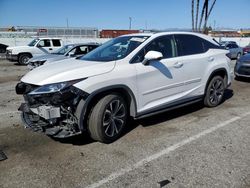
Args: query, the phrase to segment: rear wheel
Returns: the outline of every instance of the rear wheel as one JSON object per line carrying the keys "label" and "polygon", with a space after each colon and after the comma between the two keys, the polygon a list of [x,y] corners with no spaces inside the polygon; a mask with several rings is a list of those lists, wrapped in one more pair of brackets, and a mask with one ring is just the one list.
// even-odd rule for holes
{"label": "rear wheel", "polygon": [[224,79],[220,76],[216,76],[212,78],[207,87],[205,95],[204,102],[205,106],[210,107],[214,107],[220,104],[222,101],[224,94],[225,88],[225,84]]}
{"label": "rear wheel", "polygon": [[27,65],[29,60],[31,57],[31,55],[29,54],[24,54],[20,55],[18,59],[18,63],[22,65]]}
{"label": "rear wheel", "polygon": [[127,105],[125,101],[122,97],[117,94],[109,94],[111,95],[107,95],[97,102],[90,113],[88,123],[88,127],[90,135],[93,139],[101,142],[108,143],[112,142],[119,138],[126,124],[127,118]]}

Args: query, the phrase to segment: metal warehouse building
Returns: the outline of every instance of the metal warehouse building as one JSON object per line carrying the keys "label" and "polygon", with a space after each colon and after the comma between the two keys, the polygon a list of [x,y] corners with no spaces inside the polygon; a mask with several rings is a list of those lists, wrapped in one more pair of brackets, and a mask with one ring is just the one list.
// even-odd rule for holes
{"label": "metal warehouse building", "polygon": [[30,35],[35,36],[40,36],[59,37],[64,37],[87,38],[97,38],[99,35],[98,30],[97,28],[81,27],[57,27],[37,26],[15,26],[17,27],[5,28],[0,28],[0,31],[10,32],[14,32],[23,33],[30,36]]}

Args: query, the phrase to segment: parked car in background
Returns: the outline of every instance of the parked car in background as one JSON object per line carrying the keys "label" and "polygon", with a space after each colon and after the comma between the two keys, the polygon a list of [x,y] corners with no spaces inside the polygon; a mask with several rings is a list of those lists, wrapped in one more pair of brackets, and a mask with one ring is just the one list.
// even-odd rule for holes
{"label": "parked car in background", "polygon": [[6,53],[6,49],[8,46],[4,44],[1,44],[0,42],[0,53]]}
{"label": "parked car in background", "polygon": [[250,53],[250,44],[249,44],[243,48],[243,54],[245,54]]}
{"label": "parked car in background", "polygon": [[55,53],[49,54],[44,55],[32,58],[28,61],[28,67],[31,69],[33,69],[44,64],[46,64],[69,58],[73,58],[81,56],[86,54],[99,46],[99,44],[95,43],[84,43],[82,44],[69,44],[64,46],[56,51]]}
{"label": "parked car in background", "polygon": [[22,118],[25,126],[53,137],[63,138],[80,134],[86,130],[93,139],[102,142],[109,143],[119,138],[127,123],[129,116],[137,119],[203,100],[205,106],[214,107],[222,102],[225,89],[231,84],[230,67],[230,59],[225,55],[229,52],[223,49],[210,37],[202,34],[187,32],[164,32],[153,34],[146,33],[127,35],[112,39],[79,59],[65,59],[58,63],[51,63],[37,68],[26,74],[16,86],[16,93],[24,95],[25,101],[19,108],[22,113]]}
{"label": "parked car in background", "polygon": [[46,54],[55,52],[57,50],[63,46],[63,43],[61,39],[55,38],[37,38],[33,40],[26,46],[20,46],[12,47],[8,47],[6,51],[6,58],[11,61],[17,61],[18,63],[23,65],[28,63],[29,59],[33,57],[35,57]]}
{"label": "parked car in background", "polygon": [[232,41],[223,41],[219,43],[221,44],[221,46],[227,50],[229,50],[230,54],[229,52],[229,57],[232,59],[236,59],[234,58],[239,59],[243,54],[243,48],[239,47],[236,42]]}
{"label": "parked car in background", "polygon": [[219,42],[221,46],[225,46],[227,44],[238,44],[234,41],[222,41],[220,42]]}
{"label": "parked car in background", "polygon": [[247,54],[241,57],[241,58],[237,60],[234,70],[235,75],[236,79],[242,77],[249,77],[250,79],[250,54]]}

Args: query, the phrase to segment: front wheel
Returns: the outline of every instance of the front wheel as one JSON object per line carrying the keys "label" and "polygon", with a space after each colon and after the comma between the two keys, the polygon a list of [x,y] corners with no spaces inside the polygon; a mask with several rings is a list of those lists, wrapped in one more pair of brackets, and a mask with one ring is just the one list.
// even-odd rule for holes
{"label": "front wheel", "polygon": [[91,138],[98,141],[106,143],[109,143],[114,141],[119,138],[126,124],[127,118],[127,105],[125,101],[120,95],[116,94],[109,94],[111,95],[107,95],[98,101],[90,113],[88,123],[88,128]]}
{"label": "front wheel", "polygon": [[205,106],[210,107],[215,107],[221,103],[223,99],[225,88],[225,84],[224,79],[220,76],[216,76],[212,78],[207,87],[205,95],[204,102]]}
{"label": "front wheel", "polygon": [[31,57],[31,55],[27,54],[23,54],[19,56],[18,63],[22,65],[27,65],[29,60]]}

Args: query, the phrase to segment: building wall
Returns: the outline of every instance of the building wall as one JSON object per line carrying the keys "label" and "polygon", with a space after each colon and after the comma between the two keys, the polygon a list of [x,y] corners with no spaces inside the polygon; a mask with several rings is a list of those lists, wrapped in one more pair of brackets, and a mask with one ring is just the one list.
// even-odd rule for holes
{"label": "building wall", "polygon": [[138,33],[141,31],[137,30],[101,30],[100,33],[100,38],[114,38],[119,36],[129,34]]}
{"label": "building wall", "polygon": [[[77,38],[61,37],[62,41],[63,39],[64,44],[79,43],[95,42],[99,43],[103,43],[111,39],[101,38]],[[21,46],[26,45],[34,38],[0,38],[0,43],[10,46]]]}

